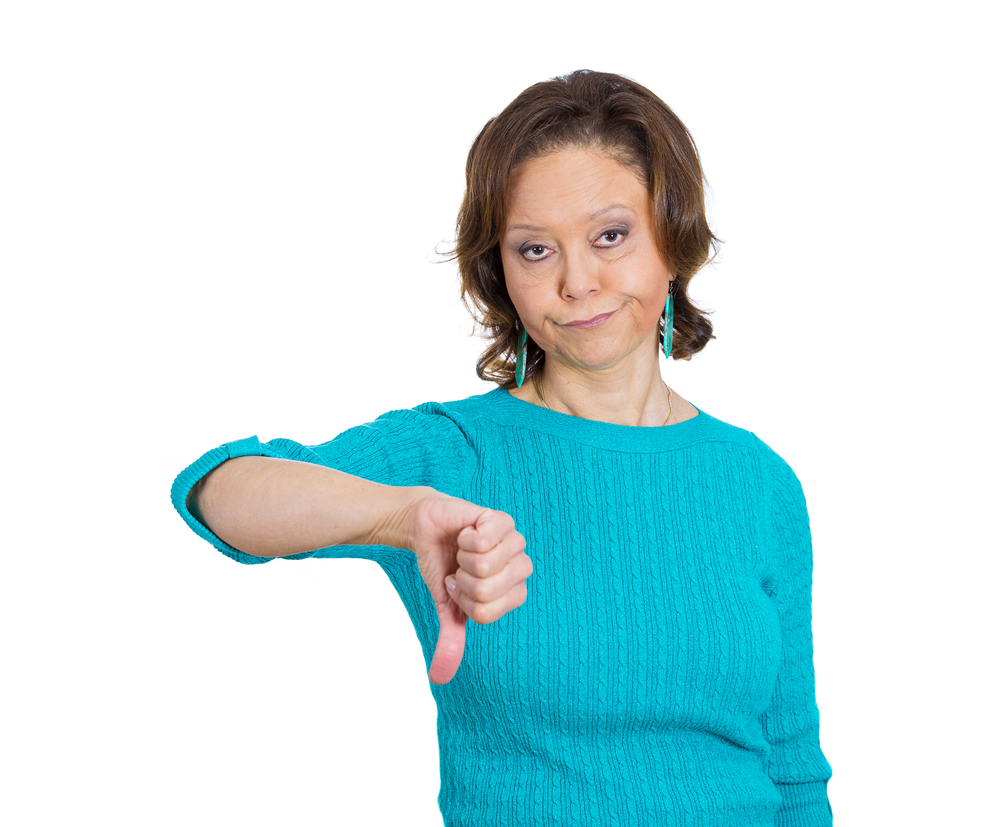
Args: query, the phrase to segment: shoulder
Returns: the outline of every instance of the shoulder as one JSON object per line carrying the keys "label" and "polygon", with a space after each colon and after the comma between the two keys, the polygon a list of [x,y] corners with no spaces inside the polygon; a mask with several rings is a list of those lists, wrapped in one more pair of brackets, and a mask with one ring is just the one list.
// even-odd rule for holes
{"label": "shoulder", "polygon": [[502,400],[508,396],[507,392],[498,387],[490,391],[458,400],[442,403],[430,402],[418,407],[429,414],[470,421],[482,418],[488,418]]}
{"label": "shoulder", "polygon": [[364,434],[374,440],[392,443],[403,441],[453,448],[457,443],[468,443],[470,432],[477,420],[485,416],[489,409],[491,392],[459,400],[447,402],[428,401],[411,408],[391,410],[364,424],[350,430],[356,434]]}
{"label": "shoulder", "polygon": [[789,464],[773,447],[762,439],[756,432],[733,425],[699,411],[699,416],[707,416],[711,424],[711,432],[715,440],[727,442],[744,448],[748,455],[753,457],[763,477],[762,482],[769,488],[779,488],[801,492],[801,487],[798,477]]}
{"label": "shoulder", "polygon": [[763,461],[768,465],[770,471],[783,477],[790,477],[794,478],[795,474],[788,462],[773,448],[755,433],[748,431],[747,432],[752,438],[756,448]]}
{"label": "shoulder", "polygon": [[762,440],[752,431],[732,424],[709,414],[699,408],[695,408],[696,416],[689,422],[696,422],[703,420],[701,424],[706,434],[710,434],[713,441],[731,443],[748,449],[751,453],[760,456],[762,460],[771,461],[772,456],[779,459],[778,455]]}
{"label": "shoulder", "polygon": [[764,478],[765,487],[769,494],[771,518],[790,523],[795,522],[807,522],[807,505],[804,491],[798,476],[786,460],[755,434],[753,435],[760,459]]}
{"label": "shoulder", "polygon": [[377,427],[414,428],[422,430],[429,428],[443,432],[461,430],[466,426],[487,415],[491,407],[492,398],[496,391],[453,401],[445,402],[429,401],[408,409],[400,409],[387,412],[367,425]]}
{"label": "shoulder", "polygon": [[426,402],[415,407],[387,411],[373,420],[346,430],[328,442],[309,449],[315,461],[356,476],[391,485],[427,485],[449,494],[465,497],[466,483],[477,461],[476,443],[470,423],[475,407],[471,399],[450,403]]}

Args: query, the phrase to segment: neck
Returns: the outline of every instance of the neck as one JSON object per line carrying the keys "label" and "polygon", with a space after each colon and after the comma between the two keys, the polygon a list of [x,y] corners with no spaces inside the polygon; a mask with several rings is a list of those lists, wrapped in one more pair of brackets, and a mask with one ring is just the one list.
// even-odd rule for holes
{"label": "neck", "polygon": [[670,407],[667,390],[660,375],[658,360],[655,353],[651,357],[630,365],[619,364],[602,370],[582,369],[551,358],[547,359],[541,372],[534,378],[541,396],[536,395],[533,381],[526,382],[517,395],[521,398],[563,413],[581,418],[629,426],[654,427],[665,425]]}

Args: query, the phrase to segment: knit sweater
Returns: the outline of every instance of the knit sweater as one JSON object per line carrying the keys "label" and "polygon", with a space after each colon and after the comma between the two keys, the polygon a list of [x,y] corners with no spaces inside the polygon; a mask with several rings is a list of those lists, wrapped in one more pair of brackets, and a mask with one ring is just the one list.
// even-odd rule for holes
{"label": "knit sweater", "polygon": [[[500,389],[461,401],[392,412],[311,448],[282,438],[264,444],[252,437],[211,450],[177,476],[172,492],[174,505],[194,531],[239,563],[267,562],[228,546],[191,515],[184,504],[191,485],[227,458],[257,454],[322,464],[381,483],[426,486],[512,515],[534,566],[524,604],[491,624],[468,623],[464,660],[451,683],[430,687],[437,703],[441,785],[438,801],[447,827],[536,826],[811,827],[833,823],[826,787],[832,771],[820,748],[811,639],[811,544],[804,494],[791,468],[756,436],[699,411],[693,419],[667,427],[629,427],[581,419],[534,406]],[[410,615],[429,667],[439,630],[435,609],[412,552],[383,546],[337,546],[292,557],[359,557],[376,561],[388,575]]]}

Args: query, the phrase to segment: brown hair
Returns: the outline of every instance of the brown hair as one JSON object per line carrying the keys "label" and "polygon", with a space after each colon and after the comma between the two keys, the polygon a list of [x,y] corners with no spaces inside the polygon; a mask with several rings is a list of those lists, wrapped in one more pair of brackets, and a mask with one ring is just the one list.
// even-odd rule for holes
{"label": "brown hair", "polygon": [[[477,376],[507,388],[513,387],[517,341],[517,314],[505,285],[499,245],[505,229],[508,186],[517,168],[525,162],[557,150],[574,147],[595,148],[631,168],[645,182],[653,202],[656,237],[661,252],[675,276],[672,288],[674,312],[673,358],[689,359],[713,337],[711,321],[686,296],[691,277],[713,257],[719,241],[710,230],[705,215],[703,173],[695,144],[683,123],[656,95],[634,81],[618,75],[582,70],[531,86],[484,126],[470,149],[466,166],[466,190],[457,223],[457,240],[454,255],[459,265],[462,298],[490,343],[477,362]],[[530,338],[527,346],[526,377],[538,369],[545,355]]]}

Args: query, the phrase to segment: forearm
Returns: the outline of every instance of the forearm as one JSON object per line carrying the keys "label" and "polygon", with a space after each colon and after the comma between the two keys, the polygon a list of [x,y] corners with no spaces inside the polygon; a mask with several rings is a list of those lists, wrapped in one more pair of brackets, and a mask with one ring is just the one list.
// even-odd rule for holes
{"label": "forearm", "polygon": [[408,548],[407,519],[413,502],[425,489],[382,485],[315,464],[267,457],[246,456],[228,460],[211,471],[192,488],[187,500],[190,512],[222,540],[237,549],[256,556],[269,557],[287,556],[330,546],[380,544]]}

